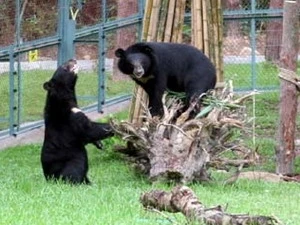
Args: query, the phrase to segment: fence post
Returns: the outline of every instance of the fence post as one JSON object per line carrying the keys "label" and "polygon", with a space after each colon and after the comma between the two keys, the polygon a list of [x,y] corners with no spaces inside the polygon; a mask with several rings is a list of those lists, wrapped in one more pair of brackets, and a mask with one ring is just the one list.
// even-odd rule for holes
{"label": "fence post", "polygon": [[107,19],[106,14],[106,10],[107,2],[108,1],[104,0],[102,2],[102,20],[99,26],[99,29],[98,56],[98,104],[97,108],[98,112],[103,113],[103,106],[105,103],[105,85],[106,87],[105,80],[106,76],[105,75],[105,67],[106,47],[106,35],[104,27],[105,24]]}
{"label": "fence post", "polygon": [[[251,23],[250,28],[251,32],[250,34],[251,52],[251,75],[252,79],[251,80],[252,90],[256,90],[257,88],[257,78],[256,61],[256,23],[256,18],[251,18],[250,23]],[[251,0],[251,12],[254,13],[255,13],[256,0]]]}
{"label": "fence post", "polygon": [[138,24],[138,41],[142,41],[142,34],[143,24],[144,12],[145,4],[145,0],[139,0],[138,3],[138,11],[140,18],[141,18],[139,23]]}
{"label": "fence post", "polygon": [[74,57],[74,48],[75,32],[76,22],[75,17],[71,18],[70,17],[70,6],[69,1],[63,0],[59,0],[59,16],[60,14],[59,23],[59,32],[60,42],[59,46],[58,65],[62,64],[66,61]]}
{"label": "fence post", "polygon": [[[13,48],[11,49],[10,62],[10,69],[14,69],[11,71],[13,71],[10,75],[12,74],[13,86],[12,85],[13,92],[12,94],[14,99],[13,100],[13,114],[10,115],[13,116],[13,124],[11,124],[10,130],[10,134],[14,136],[16,136],[20,128],[21,120],[22,99],[23,95],[22,96],[23,91],[21,90],[22,84],[22,77],[21,72],[22,74],[21,65],[21,53],[19,52],[15,53]],[[16,11],[15,20],[16,28],[15,33],[14,48],[19,49],[22,42],[21,33],[22,28],[21,25],[22,23],[21,0],[16,0]],[[15,67],[15,62],[17,63],[17,67],[15,71]]]}
{"label": "fence post", "polygon": [[106,50],[105,46],[106,44],[106,40],[104,28],[104,21],[101,22],[99,29],[99,34],[98,53],[98,58],[99,56],[98,63],[98,106],[97,108],[98,112],[103,113],[103,106],[105,103],[105,64]]}
{"label": "fence post", "polygon": [[9,135],[13,135],[16,136],[15,127],[16,127],[16,123],[15,113],[17,109],[16,103],[15,100],[15,94],[17,91],[17,89],[15,87],[15,77],[16,73],[14,67],[15,60],[14,55],[14,49],[13,45],[10,49],[9,56],[9,68],[10,66],[9,73]]}

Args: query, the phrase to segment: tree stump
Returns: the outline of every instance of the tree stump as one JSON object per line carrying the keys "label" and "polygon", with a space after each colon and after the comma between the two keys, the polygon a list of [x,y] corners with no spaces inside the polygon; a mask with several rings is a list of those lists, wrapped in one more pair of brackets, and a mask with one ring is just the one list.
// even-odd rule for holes
{"label": "tree stump", "polygon": [[[150,113],[144,116],[144,121],[141,127],[125,121],[119,123],[112,121],[115,132],[131,144],[132,148],[128,149],[122,149],[119,151],[132,157],[136,167],[149,176],[150,181],[164,180],[185,183],[196,181],[206,181],[210,179],[207,170],[210,166],[225,167],[236,162],[238,165],[243,164],[252,164],[254,161],[252,155],[252,151],[240,143],[243,140],[236,138],[231,138],[236,134],[235,129],[243,130],[243,126],[247,119],[243,103],[251,94],[234,99],[232,84],[229,82],[221,92],[214,92],[201,99],[202,107],[199,113],[194,113],[199,102],[195,101],[182,114],[177,113],[183,110],[183,104],[176,98],[167,98],[164,95],[164,115],[161,119],[156,117],[152,118]],[[236,156],[240,157],[244,160],[236,159],[225,159],[220,157],[223,151],[230,151],[235,152]]]}

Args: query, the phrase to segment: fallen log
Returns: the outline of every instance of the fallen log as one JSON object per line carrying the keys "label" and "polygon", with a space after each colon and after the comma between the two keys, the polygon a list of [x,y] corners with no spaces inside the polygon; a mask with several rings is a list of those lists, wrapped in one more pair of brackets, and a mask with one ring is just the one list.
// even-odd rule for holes
{"label": "fallen log", "polygon": [[176,186],[169,192],[158,190],[153,190],[149,192],[143,193],[140,198],[140,201],[145,208],[153,208],[160,211],[165,211],[169,212],[174,213],[180,212],[184,214],[188,221],[193,221],[200,222],[200,224],[215,225],[270,225],[281,224],[276,218],[268,216],[253,216],[246,214],[231,214],[224,212],[221,206],[217,206],[212,208],[206,208],[200,201],[193,191],[189,187],[185,186]]}

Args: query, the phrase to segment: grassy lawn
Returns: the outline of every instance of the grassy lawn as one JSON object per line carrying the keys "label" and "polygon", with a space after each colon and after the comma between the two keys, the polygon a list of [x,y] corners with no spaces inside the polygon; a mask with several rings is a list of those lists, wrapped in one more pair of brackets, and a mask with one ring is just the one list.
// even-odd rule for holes
{"label": "grassy lawn", "polygon": [[226,80],[231,79],[234,83],[234,87],[239,90],[259,89],[262,88],[266,89],[270,88],[279,87],[279,80],[278,75],[279,71],[278,71],[277,67],[272,64],[265,62],[267,63],[259,63],[255,65],[256,74],[251,74],[251,64],[224,64],[224,76]]}
{"label": "grassy lawn", "polygon": [[[121,157],[112,151],[112,147],[120,141],[116,138],[105,140],[106,149],[102,151],[97,150],[94,146],[88,146],[90,168],[89,176],[93,184],[89,186],[72,186],[67,184],[46,182],[43,177],[40,162],[40,144],[16,147],[0,152],[0,173],[2,178],[0,182],[1,186],[0,199],[1,199],[0,212],[1,224],[21,224],[25,225],[40,224],[71,224],[75,225],[90,224],[118,225],[133,224],[149,225],[158,224],[172,224],[162,215],[144,210],[139,201],[139,197],[142,192],[157,189],[170,190],[172,186],[161,184],[150,184],[144,177],[137,175]],[[202,203],[209,207],[220,205],[227,206],[227,211],[231,213],[244,213],[266,215],[274,215],[287,225],[296,225],[300,220],[300,215],[298,211],[300,194],[299,190],[300,185],[293,183],[270,183],[258,181],[239,181],[233,185],[223,186],[224,175],[213,173],[215,179],[210,183],[201,184],[195,183],[190,186],[198,196]],[[185,218],[180,214],[165,214],[177,224],[186,224]]]}
{"label": "grassy lawn", "polygon": [[[0,153],[0,164],[1,184],[0,224],[42,224],[56,225],[65,224],[92,224],[115,225],[130,224],[148,225],[189,224],[181,214],[160,214],[144,210],[139,202],[139,196],[143,192],[155,189],[171,190],[172,186],[160,183],[151,184],[143,176],[136,174],[128,163],[119,155],[113,151],[114,146],[122,142],[115,137],[104,141],[105,151],[100,151],[91,145],[88,146],[89,162],[90,167],[89,176],[93,184],[89,186],[76,186],[60,183],[46,182],[43,176],[40,161],[40,154],[41,144],[27,145],[8,149]],[[241,180],[231,185],[223,185],[223,181],[229,176],[211,170],[214,179],[208,183],[195,183],[190,185],[206,208],[218,205],[227,206],[228,213],[248,213],[252,215],[258,215],[275,216],[286,225],[294,225],[299,224],[300,218],[299,210],[300,184],[294,183],[271,183],[260,181],[251,181]],[[251,118],[254,110],[256,127],[255,131],[256,145],[263,158],[263,164],[256,166],[254,170],[265,170],[273,172],[275,167],[274,156],[274,148],[276,144],[276,134],[278,119],[278,110],[279,96],[278,91],[261,93],[255,97],[255,105],[251,100],[248,104],[248,113]],[[42,71],[38,75],[28,74],[23,77],[37,76],[30,80],[24,81],[24,91],[28,92],[24,97],[24,110],[31,108],[40,108],[31,114],[39,114],[44,104],[45,93],[41,88],[42,83],[48,79],[53,74]],[[97,96],[97,76],[87,73],[79,77],[77,94],[82,97],[79,104],[88,104],[85,96]],[[243,73],[241,68],[248,68],[241,65],[226,65],[226,78],[234,79],[234,86],[241,89],[249,87],[249,69]],[[122,81],[117,85],[109,75],[107,79],[108,96],[117,95],[123,91],[128,92],[132,90],[132,81]],[[278,79],[258,78],[260,85],[278,85]],[[267,74],[277,75],[276,69],[268,65],[256,65]],[[120,119],[127,119],[127,111],[114,116]],[[300,172],[300,162],[299,157],[296,161],[296,172]],[[251,133],[246,141],[251,145],[252,139]],[[0,100],[0,109],[4,106],[5,102]],[[0,95],[3,96],[4,90],[0,88]],[[33,97],[40,99],[33,103]],[[234,74],[238,66],[239,74]],[[174,223],[170,222],[165,216],[171,219]],[[0,86],[4,81],[0,79]]]}

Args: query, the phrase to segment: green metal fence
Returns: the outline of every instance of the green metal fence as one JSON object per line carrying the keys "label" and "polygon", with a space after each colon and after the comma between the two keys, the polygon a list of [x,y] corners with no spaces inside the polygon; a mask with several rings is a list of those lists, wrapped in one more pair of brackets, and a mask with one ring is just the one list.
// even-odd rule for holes
{"label": "green metal fence", "polygon": [[[274,74],[279,57],[281,44],[282,24],[282,17],[283,13],[282,4],[272,7],[271,2],[266,0],[262,1],[250,0],[252,1],[237,1],[242,4],[230,7],[225,5],[224,16],[224,49],[225,77],[237,80],[236,85],[237,89],[244,90],[264,90],[278,88],[278,80],[270,77],[275,75]],[[233,64],[240,65],[240,71],[232,72]],[[273,70],[269,67],[275,66]]]}
{"label": "green metal fence", "polygon": [[224,40],[223,44],[224,62],[224,76],[226,80],[232,79],[235,90],[244,92],[253,91],[259,92],[248,105],[248,110],[249,116],[253,118],[248,131],[252,138],[252,144],[256,149],[259,145],[259,150],[270,149],[274,149],[276,142],[276,132],[278,125],[278,115],[279,95],[280,91],[279,86],[280,82],[278,76],[279,72],[278,67],[281,46],[283,13],[283,1],[263,0],[256,0],[238,1],[225,1],[226,3],[230,2],[236,4],[224,4]]}
{"label": "green metal fence", "polygon": [[143,0],[130,0],[125,5],[115,0],[101,0],[78,1],[53,0],[42,3],[36,0],[28,1],[17,0],[8,1],[0,6],[0,54],[0,138],[9,135],[15,136],[21,133],[43,125],[43,109],[46,94],[42,87],[43,83],[51,77],[56,67],[74,56],[78,61],[81,70],[77,88],[77,93],[80,107],[87,111],[97,110],[101,113],[105,104],[114,104],[129,99],[131,95],[132,82],[123,78],[115,79],[112,75],[115,67],[113,61],[113,51],[119,43],[116,38],[122,34],[122,30],[131,29],[135,34],[126,42],[122,41],[122,45],[129,45],[139,40],[142,27]]}
{"label": "green metal fence", "polygon": [[[51,0],[41,3],[37,0],[27,1],[18,0],[12,1],[7,0],[0,7],[0,138],[9,135],[16,135],[20,133],[43,125],[43,111],[45,92],[42,88],[42,84],[51,77],[56,67],[69,58],[74,57],[78,60],[81,70],[77,88],[77,93],[80,107],[86,110],[97,110],[101,112],[104,104],[114,104],[130,98],[132,92],[133,82],[120,74],[116,69],[113,52],[118,47],[125,47],[139,40],[141,35],[144,0],[130,0],[126,1],[112,0],[90,0],[86,1],[76,0]],[[230,1],[224,0],[223,10],[224,18],[224,38],[223,47],[225,79],[233,79],[235,88],[240,91],[259,90],[267,94],[278,95],[277,63],[281,42],[282,7],[272,5],[270,0],[240,0]],[[189,22],[189,12],[186,16],[185,36],[184,40],[189,40],[190,27]]]}

